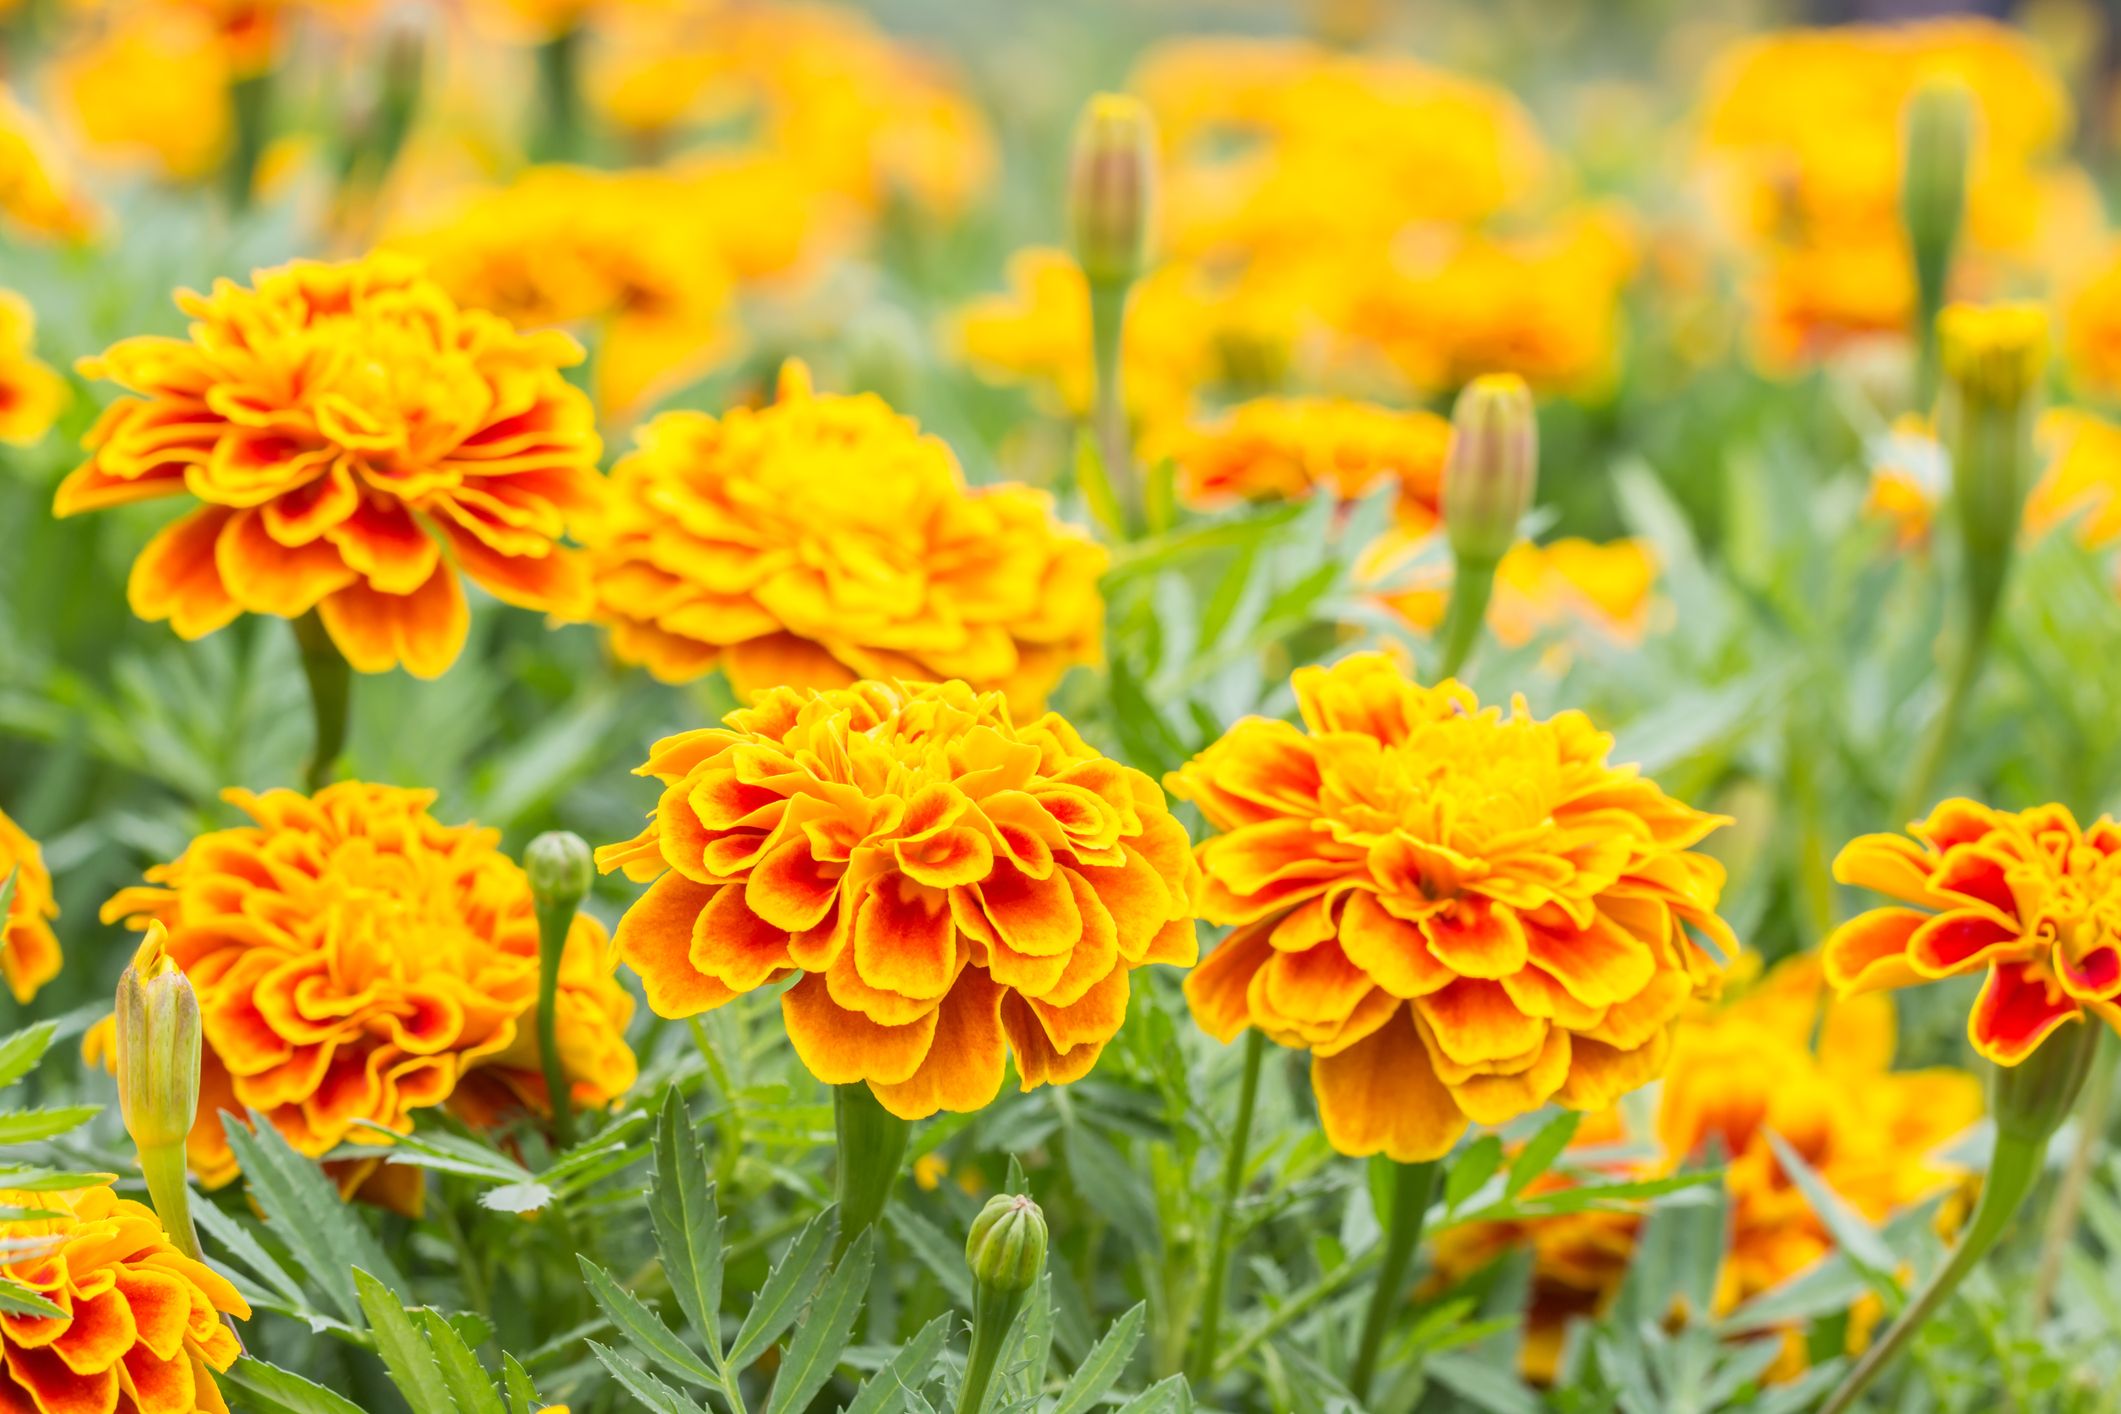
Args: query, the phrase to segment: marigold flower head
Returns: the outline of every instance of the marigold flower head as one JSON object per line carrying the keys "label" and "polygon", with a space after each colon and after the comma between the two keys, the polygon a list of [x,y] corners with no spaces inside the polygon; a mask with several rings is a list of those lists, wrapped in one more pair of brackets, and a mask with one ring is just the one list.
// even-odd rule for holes
{"label": "marigold flower head", "polygon": [[1186,837],[1152,779],[1101,756],[1053,713],[1018,724],[1000,693],[977,693],[963,683],[905,684],[862,681],[842,690],[772,689],[712,727],[664,739],[640,770],[665,786],[649,824],[635,839],[599,850],[599,866],[654,883],[618,924],[617,941],[658,1015],[686,1017],[795,975],[780,1004],[790,1040],[806,1068],[827,1084],[867,1083],[885,1108],[904,1118],[980,1109],[997,1094],[1010,1053],[1025,1089],[1082,1078],[1124,1020],[1133,969],[1155,963],[1192,964],[1197,875]]}
{"label": "marigold flower head", "polygon": [[782,684],[837,687],[867,676],[949,677],[1005,691],[1018,708],[1035,709],[1070,665],[1096,660],[1101,643],[1103,551],[1085,535],[1057,521],[1049,495],[1017,484],[968,488],[949,448],[875,397],[815,394],[803,364],[788,363],[774,403],[715,416],[687,411],[660,415],[639,432],[637,449],[617,463],[604,516],[588,532],[598,606],[618,655],[668,681],[686,681],[720,665],[739,693]]}
{"label": "marigold flower head", "polygon": [[1969,1016],[1968,1037],[1977,1052],[2000,1066],[2017,1066],[2061,1026],[2091,1018],[2121,1029],[2121,825],[2103,816],[2086,829],[2059,803],[2011,813],[1962,798],[1944,801],[1905,834],[1871,834],[1849,842],[1835,859],[1835,879],[1901,901],[1862,913],[1834,930],[1822,948],[1826,977],[1843,995],[1906,985],[1980,972],[1986,978]]}
{"label": "marigold flower head", "polygon": [[1320,490],[1341,500],[1359,500],[1382,486],[1397,486],[1400,518],[1433,527],[1452,428],[1445,419],[1424,410],[1398,410],[1350,399],[1313,397],[1251,399],[1210,421],[1174,435],[1152,455],[1174,458],[1184,496],[1195,503],[1208,504],[1234,498],[1252,501],[1304,498]]}
{"label": "marigold flower head", "polygon": [[0,809],[0,884],[14,877],[13,895],[0,915],[0,972],[18,1003],[28,1004],[39,988],[57,974],[61,963],[60,943],[50,921],[60,912],[52,894],[52,878],[44,863],[40,846]]}
{"label": "marigold flower head", "polygon": [[250,1308],[233,1286],[203,1263],[179,1253],[150,1207],[118,1197],[106,1184],[63,1191],[0,1190],[0,1205],[49,1215],[9,1222],[9,1249],[0,1259],[0,1271],[67,1312],[61,1317],[0,1313],[0,1405],[30,1414],[80,1414],[96,1410],[148,1414],[228,1414],[213,1375],[230,1367],[242,1350],[223,1317],[249,1318]]}
{"label": "marigold flower head", "polygon": [[0,442],[26,447],[41,439],[64,408],[70,395],[64,379],[47,365],[32,356],[34,336],[34,313],[26,300],[12,290],[0,289]]}
{"label": "marigold flower head", "polygon": [[1201,843],[1202,917],[1234,929],[1187,981],[1187,994],[1202,1028],[1226,1042],[1249,1025],[1313,1055],[1312,1079],[1327,1137],[1340,1152],[1418,1163],[1446,1153],[1470,1123],[1499,1124],[1548,1102],[1596,1110],[1659,1074],[1681,1009],[1717,985],[1720,964],[1689,932],[1696,929],[1731,954],[1737,942],[1715,911],[1724,870],[1690,847],[1728,820],[1677,803],[1632,768],[1608,764],[1612,741],[1577,711],[1535,720],[1519,698],[1506,716],[1455,682],[1422,687],[1380,654],[1357,654],[1332,666],[1300,669],[1292,680],[1304,726],[1249,717],[1166,781],[1174,796],[1194,801],[1220,833]]}
{"label": "marigold flower head", "polygon": [[[191,1163],[203,1182],[219,1185],[237,1172],[219,1113],[258,1110],[301,1152],[319,1157],[343,1142],[389,1142],[368,1124],[409,1133],[417,1110],[447,1104],[474,1124],[489,1124],[510,1108],[548,1108],[536,1046],[538,932],[530,887],[521,869],[498,849],[498,831],[441,824],[429,812],[434,793],[344,781],[307,796],[288,790],[225,793],[254,823],[202,834],[176,860],[147,870],[148,885],[123,889],[103,907],[104,919],[168,929],[167,956],[189,976],[200,1002],[206,1050],[200,1114],[188,1143]],[[577,1105],[607,1105],[633,1083],[636,1065],[623,1037],[634,1004],[615,978],[605,929],[587,914],[577,916],[562,962],[556,1030]]]}
{"label": "marigold flower head", "polygon": [[588,401],[559,371],[581,359],[578,345],[559,332],[522,335],[491,313],[462,309],[403,257],[379,255],[337,264],[299,262],[258,274],[253,288],[220,280],[210,295],[180,292],[177,303],[194,319],[189,338],[128,338],[80,367],[127,388],[85,438],[91,457],[58,488],[57,515],[183,492],[204,503],[157,534],[134,563],[127,594],[135,614],[197,639],[247,611],[293,617],[315,608],[337,648],[357,671],[439,676],[459,654],[469,626],[459,570],[507,603],[579,618],[588,607],[586,574],[559,537],[600,493],[599,442]]}

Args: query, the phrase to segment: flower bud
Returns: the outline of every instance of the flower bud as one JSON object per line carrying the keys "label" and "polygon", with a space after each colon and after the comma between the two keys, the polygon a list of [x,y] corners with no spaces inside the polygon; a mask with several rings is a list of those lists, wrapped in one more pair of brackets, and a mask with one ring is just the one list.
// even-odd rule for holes
{"label": "flower bud", "polygon": [[1003,1295],[1027,1292],[1044,1269],[1048,1242],[1047,1226],[1041,1209],[1029,1195],[999,1195],[989,1201],[971,1225],[966,1249],[967,1261],[977,1284]]}
{"label": "flower bud", "polygon": [[198,1002],[190,982],[165,951],[167,935],[162,924],[155,922],[122,976],[116,992],[115,1060],[121,1112],[129,1135],[143,1153],[182,1147],[193,1125],[199,1099],[203,1038]]}
{"label": "flower bud", "polygon": [[1964,215],[1974,115],[1971,94],[1964,83],[1954,78],[1937,78],[1924,83],[1908,102],[1904,118],[1904,165],[1901,196],[1902,214],[1922,289],[1933,300],[1942,292]]}
{"label": "flower bud", "polygon": [[1155,187],[1153,123],[1143,102],[1128,95],[1098,94],[1091,99],[1077,125],[1071,159],[1068,196],[1071,233],[1077,261],[1092,286],[1125,286],[1145,269]]}
{"label": "flower bud", "polygon": [[1531,503],[1536,486],[1538,451],[1536,416],[1530,391],[1522,378],[1512,373],[1479,376],[1463,389],[1454,408],[1452,437],[1440,492],[1442,519],[1455,556],[1461,564],[1494,565],[1515,541],[1518,525]]}
{"label": "flower bud", "polygon": [[581,837],[567,830],[542,833],[531,841],[524,854],[524,865],[538,908],[557,907],[573,911],[590,891],[594,875],[592,851]]}
{"label": "flower bud", "polygon": [[2048,317],[2041,305],[2027,302],[1988,305],[1956,304],[1945,309],[1937,320],[1941,354],[1948,391],[1964,406],[2010,411],[2026,403],[2039,388],[2045,372],[2048,349]]}

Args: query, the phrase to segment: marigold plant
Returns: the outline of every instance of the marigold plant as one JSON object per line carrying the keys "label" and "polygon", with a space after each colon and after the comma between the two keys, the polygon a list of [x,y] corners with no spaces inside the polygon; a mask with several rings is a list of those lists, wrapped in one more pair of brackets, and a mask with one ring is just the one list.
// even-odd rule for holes
{"label": "marigold plant", "polygon": [[[320,1157],[344,1142],[388,1143],[388,1132],[409,1133],[418,1110],[444,1105],[476,1124],[491,1124],[511,1111],[548,1109],[532,1015],[538,988],[538,931],[530,887],[520,867],[498,850],[498,831],[439,823],[429,812],[435,793],[348,781],[307,796],[288,790],[225,793],[254,823],[201,834],[176,860],[147,870],[148,885],[123,889],[104,906],[104,919],[168,928],[167,953],[198,991],[207,1049],[200,1112],[188,1145],[194,1172],[214,1186],[234,1178],[237,1164],[222,1127],[222,1112],[260,1111],[299,1151]],[[607,934],[593,918],[579,915],[567,940],[557,1005],[559,1049],[577,1106],[606,1106],[634,1083],[635,1062],[624,1036],[634,1003],[615,978]],[[372,1175],[371,1162],[340,1171],[349,1188]]]}
{"label": "marigold plant", "polygon": [[867,1083],[884,1107],[904,1119],[981,1108],[996,1096],[1012,1053],[1024,1089],[1081,1079],[1125,1018],[1134,968],[1195,961],[1194,904],[1199,881],[1186,836],[1151,778],[1100,756],[1054,713],[1017,723],[1002,696],[963,685],[862,682],[841,690],[770,690],[714,727],[665,738],[640,771],[665,787],[648,825],[635,839],[599,850],[599,866],[653,884],[618,924],[617,943],[660,1016],[688,1017],[795,975],[780,1001],[788,1036],[803,1065],[827,1084]]}
{"label": "marigold plant", "polygon": [[1738,944],[1716,910],[1724,869],[1691,847],[1727,820],[1682,805],[1630,768],[1608,764],[1612,741],[1576,711],[1536,720],[1519,699],[1505,716],[1456,682],[1420,686],[1381,654],[1356,654],[1330,666],[1299,669],[1292,681],[1304,725],[1248,717],[1167,781],[1174,795],[1195,802],[1219,833],[1201,843],[1202,918],[1234,929],[1186,982],[1196,1020],[1225,1042],[1249,1027],[1312,1054],[1312,1080],[1327,1136],[1341,1152],[1423,1163],[1447,1152],[1470,1123],[1498,1124],[1550,1102],[1597,1110],[1662,1071],[1676,1020],[1690,1000],[1715,989],[1722,964],[1692,933],[1697,930],[1727,957]]}
{"label": "marigold plant", "polygon": [[91,1411],[125,1411],[129,1414],[228,1414],[213,1375],[234,1363],[242,1346],[224,1316],[248,1320],[252,1311],[236,1288],[204,1263],[178,1252],[151,1208],[116,1196],[106,1183],[60,1191],[0,1190],[0,1205],[27,1212],[8,1226],[9,1249],[0,1259],[0,1272],[60,1308],[64,1315],[44,1317],[11,1309],[0,1321],[0,1405],[27,1414],[87,1414]]}
{"label": "marigold plant", "polygon": [[1967,1036],[1978,1053],[2000,1066],[2020,1065],[2059,1027],[2091,1019],[2121,1029],[2121,825],[2104,815],[2086,828],[2060,803],[2007,812],[1965,799],[1950,799],[1901,834],[1870,834],[1849,842],[1834,860],[1835,879],[1900,901],[1864,912],[1835,929],[1824,944],[1825,975],[1846,994],[1978,973],[1985,979],[1968,1018]]}
{"label": "marigold plant", "polygon": [[0,970],[17,1002],[28,1003],[42,985],[58,973],[61,962],[61,948],[50,920],[58,916],[58,907],[52,896],[52,878],[44,863],[40,846],[0,809],[0,886],[13,877],[13,892],[4,910],[0,910]]}
{"label": "marigold plant", "polygon": [[607,510],[588,532],[596,595],[616,653],[667,681],[686,681],[719,666],[740,694],[778,685],[841,686],[872,675],[964,679],[980,689],[1001,688],[1018,710],[1036,710],[1068,667],[1098,658],[1104,612],[1097,584],[1106,555],[1088,536],[1058,521],[1047,493],[1014,484],[969,489],[950,449],[874,396],[815,394],[803,364],[786,364],[774,403],[715,415],[664,413],[640,431],[637,448],[615,465]]}
{"label": "marigold plant", "polygon": [[521,336],[497,316],[460,308],[405,258],[380,255],[338,264],[299,262],[259,273],[252,288],[220,280],[210,295],[181,292],[177,303],[194,321],[188,338],[131,338],[82,363],[83,372],[127,388],[86,437],[91,456],[59,486],[54,511],[62,516],[141,499],[186,493],[203,503],[161,531],[135,560],[127,594],[135,614],[197,639],[247,612],[296,617],[314,608],[339,651],[357,671],[439,676],[459,654],[469,626],[460,572],[508,603],[570,617],[587,611],[587,578],[560,536],[597,499],[599,440],[587,399],[560,374],[582,356],[572,339],[555,331]]}

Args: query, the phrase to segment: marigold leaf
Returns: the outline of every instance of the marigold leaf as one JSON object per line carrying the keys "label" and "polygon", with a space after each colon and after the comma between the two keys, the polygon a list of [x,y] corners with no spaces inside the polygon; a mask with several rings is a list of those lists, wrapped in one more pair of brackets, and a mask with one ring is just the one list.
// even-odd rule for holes
{"label": "marigold leaf", "polygon": [[406,1282],[373,1234],[349,1210],[317,1164],[294,1150],[264,1115],[252,1110],[250,1126],[231,1113],[224,1112],[221,1120],[250,1192],[268,1222],[270,1233],[289,1250],[299,1268],[320,1285],[347,1323],[359,1326],[365,1319],[352,1273],[357,1267],[375,1274],[387,1289],[404,1288]]}
{"label": "marigold leaf", "polygon": [[1540,1177],[1549,1171],[1573,1138],[1583,1117],[1580,1112],[1564,1110],[1554,1115],[1525,1143],[1511,1163],[1505,1185],[1505,1197],[1515,1198]]}
{"label": "marigold leaf", "polygon": [[936,1225],[916,1211],[903,1205],[894,1205],[886,1209],[886,1222],[913,1254],[943,1285],[953,1304],[963,1311],[970,1311],[972,1303],[972,1286],[964,1258],[963,1242],[953,1243]]}
{"label": "marigold leaf", "polygon": [[369,1272],[357,1267],[353,1271],[353,1281],[377,1349],[393,1380],[414,1414],[457,1414],[457,1409],[434,1352],[394,1293]]}
{"label": "marigold leaf", "polygon": [[14,1278],[0,1277],[0,1312],[31,1317],[65,1318],[68,1313]]}
{"label": "marigold leaf", "polygon": [[796,1329],[775,1380],[766,1414],[794,1414],[805,1409],[832,1374],[846,1348],[867,1290],[874,1257],[874,1229],[864,1231],[854,1242],[817,1295]]}
{"label": "marigold leaf", "polygon": [[576,1257],[584,1279],[600,1308],[640,1352],[670,1373],[707,1389],[719,1381],[714,1371],[633,1294],[625,1290],[610,1274],[583,1254]]}
{"label": "marigold leaf", "polygon": [[1139,1302],[1116,1320],[1079,1365],[1062,1390],[1052,1414],[1087,1414],[1117,1380],[1131,1358],[1142,1337],[1146,1315],[1146,1303]]}
{"label": "marigold leaf", "polygon": [[621,1353],[590,1339],[587,1344],[593,1354],[628,1392],[658,1414],[701,1414],[702,1407],[671,1389],[642,1367]]}
{"label": "marigold leaf", "polygon": [[[43,1021],[17,1031],[0,1040],[0,1087],[12,1085],[21,1079],[38,1064],[46,1052],[54,1036],[56,1022]],[[4,899],[0,899],[0,917],[4,917],[6,907]]]}
{"label": "marigold leaf", "polygon": [[1848,1206],[1824,1179],[1781,1136],[1770,1129],[1763,1131],[1783,1170],[1806,1199],[1839,1248],[1878,1293],[1888,1301],[1889,1307],[1897,1302],[1900,1290],[1893,1274],[1897,1262],[1878,1231]]}
{"label": "marigold leaf", "polygon": [[830,1258],[831,1248],[838,1231],[838,1207],[830,1205],[807,1223],[768,1275],[730,1347],[726,1363],[730,1368],[743,1369],[757,1359],[793,1322],[804,1300],[817,1288],[818,1280]]}
{"label": "marigold leaf", "polygon": [[429,1308],[420,1313],[427,1337],[444,1380],[460,1414],[506,1414],[506,1410],[491,1380],[459,1332],[439,1312]]}
{"label": "marigold leaf", "polygon": [[1495,1134],[1484,1134],[1466,1148],[1445,1177],[1444,1196],[1446,1211],[1453,1211],[1477,1193],[1499,1170],[1503,1156],[1501,1139]]}
{"label": "marigold leaf", "polygon": [[723,1349],[719,1324],[723,1255],[722,1226],[704,1156],[682,1097],[674,1086],[665,1091],[654,1148],[654,1167],[648,1191],[649,1211],[664,1269],[683,1312],[718,1363]]}
{"label": "marigold leaf", "polygon": [[1119,1407],[1119,1414],[1180,1414],[1193,1408],[1191,1391],[1182,1375],[1172,1375],[1141,1392]]}
{"label": "marigold leaf", "polygon": [[364,1414],[360,1407],[337,1393],[298,1374],[247,1355],[218,1375],[220,1381],[233,1385],[254,1397],[245,1403],[246,1408],[266,1410],[270,1414]]}
{"label": "marigold leaf", "polygon": [[394,1145],[388,1163],[418,1167],[500,1183],[522,1183],[534,1178],[530,1171],[507,1156],[475,1140],[444,1131],[400,1134],[370,1120],[357,1120],[356,1125],[375,1132],[380,1142]]}
{"label": "marigold leaf", "polygon": [[911,1401],[919,1398],[918,1392],[929,1376],[955,1320],[954,1316],[945,1313],[932,1319],[861,1386],[852,1402],[843,1409],[842,1414],[891,1414],[895,1411],[912,1407]]}
{"label": "marigold leaf", "polygon": [[509,1406],[509,1414],[536,1414],[543,1406],[534,1384],[524,1367],[513,1353],[503,1353],[503,1375]]}
{"label": "marigold leaf", "polygon": [[194,1214],[198,1227],[254,1276],[268,1285],[292,1308],[308,1308],[311,1303],[301,1284],[278,1262],[244,1223],[211,1203],[194,1203]]}
{"label": "marigold leaf", "polygon": [[46,1140],[71,1131],[102,1112],[102,1105],[80,1105],[0,1112],[0,1144],[23,1144]]}
{"label": "marigold leaf", "polygon": [[63,1171],[31,1165],[27,1166],[0,1166],[0,1188],[34,1192],[64,1191],[107,1184],[115,1180],[116,1174],[103,1173]]}

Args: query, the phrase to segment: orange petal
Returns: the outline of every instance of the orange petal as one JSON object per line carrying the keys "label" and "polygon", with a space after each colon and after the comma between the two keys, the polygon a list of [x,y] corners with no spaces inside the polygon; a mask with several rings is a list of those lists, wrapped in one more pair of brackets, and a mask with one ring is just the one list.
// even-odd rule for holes
{"label": "orange petal", "polygon": [[591,580],[587,561],[581,554],[557,543],[542,556],[502,554],[453,523],[437,522],[449,540],[453,559],[460,570],[502,602],[574,622],[589,617],[592,604]]}
{"label": "orange petal", "polygon": [[1843,995],[1902,987],[1923,980],[1906,959],[1908,940],[1931,916],[1913,908],[1889,907],[1867,911],[1838,926],[1822,944],[1823,973],[1828,983]]}
{"label": "orange petal", "polygon": [[441,562],[441,547],[404,504],[393,497],[362,496],[352,513],[325,533],[348,563],[376,592],[401,597],[415,592],[433,576]]}
{"label": "orange petal", "polygon": [[941,999],[956,978],[956,930],[946,896],[893,874],[879,877],[863,897],[855,913],[852,936],[854,965],[862,981],[871,987],[912,998]]}
{"label": "orange petal", "polygon": [[1274,954],[1265,925],[1251,925],[1234,931],[1185,978],[1184,990],[1195,1021],[1208,1034],[1227,1044],[1251,1022],[1247,995],[1253,976]]}
{"label": "orange petal", "polygon": [[1432,954],[1426,937],[1418,925],[1390,914],[1369,890],[1351,891],[1342,913],[1340,941],[1346,956],[1378,985],[1396,996],[1409,999],[1432,994],[1455,980],[1457,975]]}
{"label": "orange petal", "polygon": [[693,968],[738,993],[761,987],[773,974],[792,968],[788,933],[758,917],[747,904],[744,887],[732,884],[720,887],[697,915],[691,933],[688,954]]}
{"label": "orange petal", "polygon": [[1375,989],[1369,975],[1352,963],[1338,944],[1329,940],[1301,953],[1277,951],[1253,978],[1251,997],[1253,1015],[1267,1019],[1270,1029],[1283,1029],[1280,1023],[1300,1026],[1306,1023],[1333,1022],[1346,1017],[1363,996]]}
{"label": "orange petal", "polygon": [[1663,1073],[1670,1048],[1669,1031],[1659,1031],[1643,1044],[1627,1051],[1580,1035],[1572,1037],[1568,1077],[1555,1098],[1569,1108],[1593,1113],[1606,1109],[1623,1096],[1655,1080]]}
{"label": "orange petal", "polygon": [[1450,1091],[1437,1078],[1404,1006],[1385,1025],[1360,1042],[1332,1056],[1313,1057],[1312,1080],[1324,1132],[1335,1150],[1357,1158],[1381,1153],[1398,1163],[1428,1162],[1448,1153],[1468,1125]]}
{"label": "orange petal", "polygon": [[307,612],[326,596],[355,582],[356,576],[332,545],[320,540],[298,547],[285,546],[270,536],[262,513],[254,508],[236,512],[217,539],[215,550],[216,568],[229,595],[246,611],[295,617]]}
{"label": "orange petal", "polygon": [[1572,1039],[1566,1031],[1553,1027],[1532,1066],[1513,1075],[1477,1075],[1449,1087],[1458,1107],[1473,1124],[1502,1125],[1542,1107],[1561,1089],[1571,1073]]}
{"label": "orange petal", "polygon": [[746,902],[757,915],[788,933],[804,932],[818,925],[837,904],[841,867],[821,864],[815,857],[806,836],[788,841],[768,853],[754,868],[744,886]]}
{"label": "orange petal", "polygon": [[917,1072],[930,1049],[939,1024],[936,1010],[931,1010],[913,1024],[883,1027],[857,1012],[842,1009],[831,999],[823,976],[808,973],[781,995],[784,1025],[799,1058],[815,1077],[826,1084],[846,1084],[867,1081],[889,1085],[905,1083]]}
{"label": "orange petal", "polygon": [[1997,922],[1980,912],[1962,909],[1929,918],[1909,935],[1905,960],[1913,971],[1926,978],[1949,977],[1987,966],[1991,960],[2024,951],[2025,945],[2017,929]]}
{"label": "orange petal", "polygon": [[1023,1092],[1048,1084],[1067,1084],[1080,1079],[1093,1068],[1103,1049],[1101,1041],[1078,1044],[1065,1053],[1056,1048],[1027,999],[1012,991],[1005,991],[1001,1006],[1001,1020],[1016,1060]]}
{"label": "orange petal", "polygon": [[1429,945],[1429,953],[1457,975],[1496,980],[1520,970],[1529,954],[1526,933],[1513,910],[1495,905],[1477,894],[1462,895],[1449,907],[1425,919],[1420,925]]}
{"label": "orange petal", "polygon": [[1048,957],[1063,953],[1080,939],[1082,923],[1070,885],[1056,874],[1038,880],[1011,866],[998,866],[985,881],[968,887],[976,894],[981,912],[991,921],[995,934],[1014,951],[1033,957]]}
{"label": "orange petal", "polygon": [[439,677],[457,657],[468,634],[469,616],[462,589],[450,565],[438,563],[426,581],[410,595],[383,594],[364,584],[354,584],[322,600],[317,610],[336,647],[356,671],[379,674],[401,665],[413,676],[428,679]]}
{"label": "orange petal", "polygon": [[662,875],[621,918],[614,933],[614,943],[622,959],[641,977],[651,1010],[665,1018],[682,1019],[725,1004],[738,993],[704,974],[691,962],[691,945],[696,922],[717,891],[673,872]]}
{"label": "orange petal", "polygon": [[1473,1066],[1521,1057],[1541,1046],[1549,1029],[1547,1022],[1522,1013],[1499,983],[1480,979],[1462,979],[1414,1003],[1435,1035],[1442,1053],[1457,1064]]}
{"label": "orange petal", "polygon": [[1110,973],[1092,984],[1075,1002],[1062,1007],[1035,996],[1026,999],[1055,1049],[1065,1054],[1085,1045],[1101,1046],[1117,1032],[1125,1020],[1130,991],[1129,970],[1123,961],[1115,961]]}
{"label": "orange petal", "polygon": [[234,620],[241,610],[222,583],[214,551],[220,533],[234,513],[223,506],[202,506],[160,530],[134,561],[128,580],[128,603],[136,616],[148,622],[168,620],[181,638],[198,639]]}
{"label": "orange petal", "polygon": [[1649,947],[1602,915],[1594,917],[1590,926],[1579,930],[1534,928],[1531,935],[1532,964],[1560,983],[1574,999],[1590,1008],[1607,1007],[1640,994],[1656,970],[1656,959]]}
{"label": "orange petal", "polygon": [[918,1070],[900,1084],[871,1086],[881,1103],[894,1114],[906,1119],[922,1119],[941,1110],[957,1113],[976,1112],[995,1100],[1006,1071],[1007,1040],[999,1015],[1004,991],[979,968],[967,967],[938,1008],[934,1039]]}
{"label": "orange petal", "polygon": [[1971,1043],[1980,1054],[1999,1065],[2016,1066],[2033,1053],[2047,1036],[2068,1021],[2083,1019],[2079,1005],[2054,981],[2023,963],[2001,962],[1993,965],[1970,1014],[1968,1032]]}

